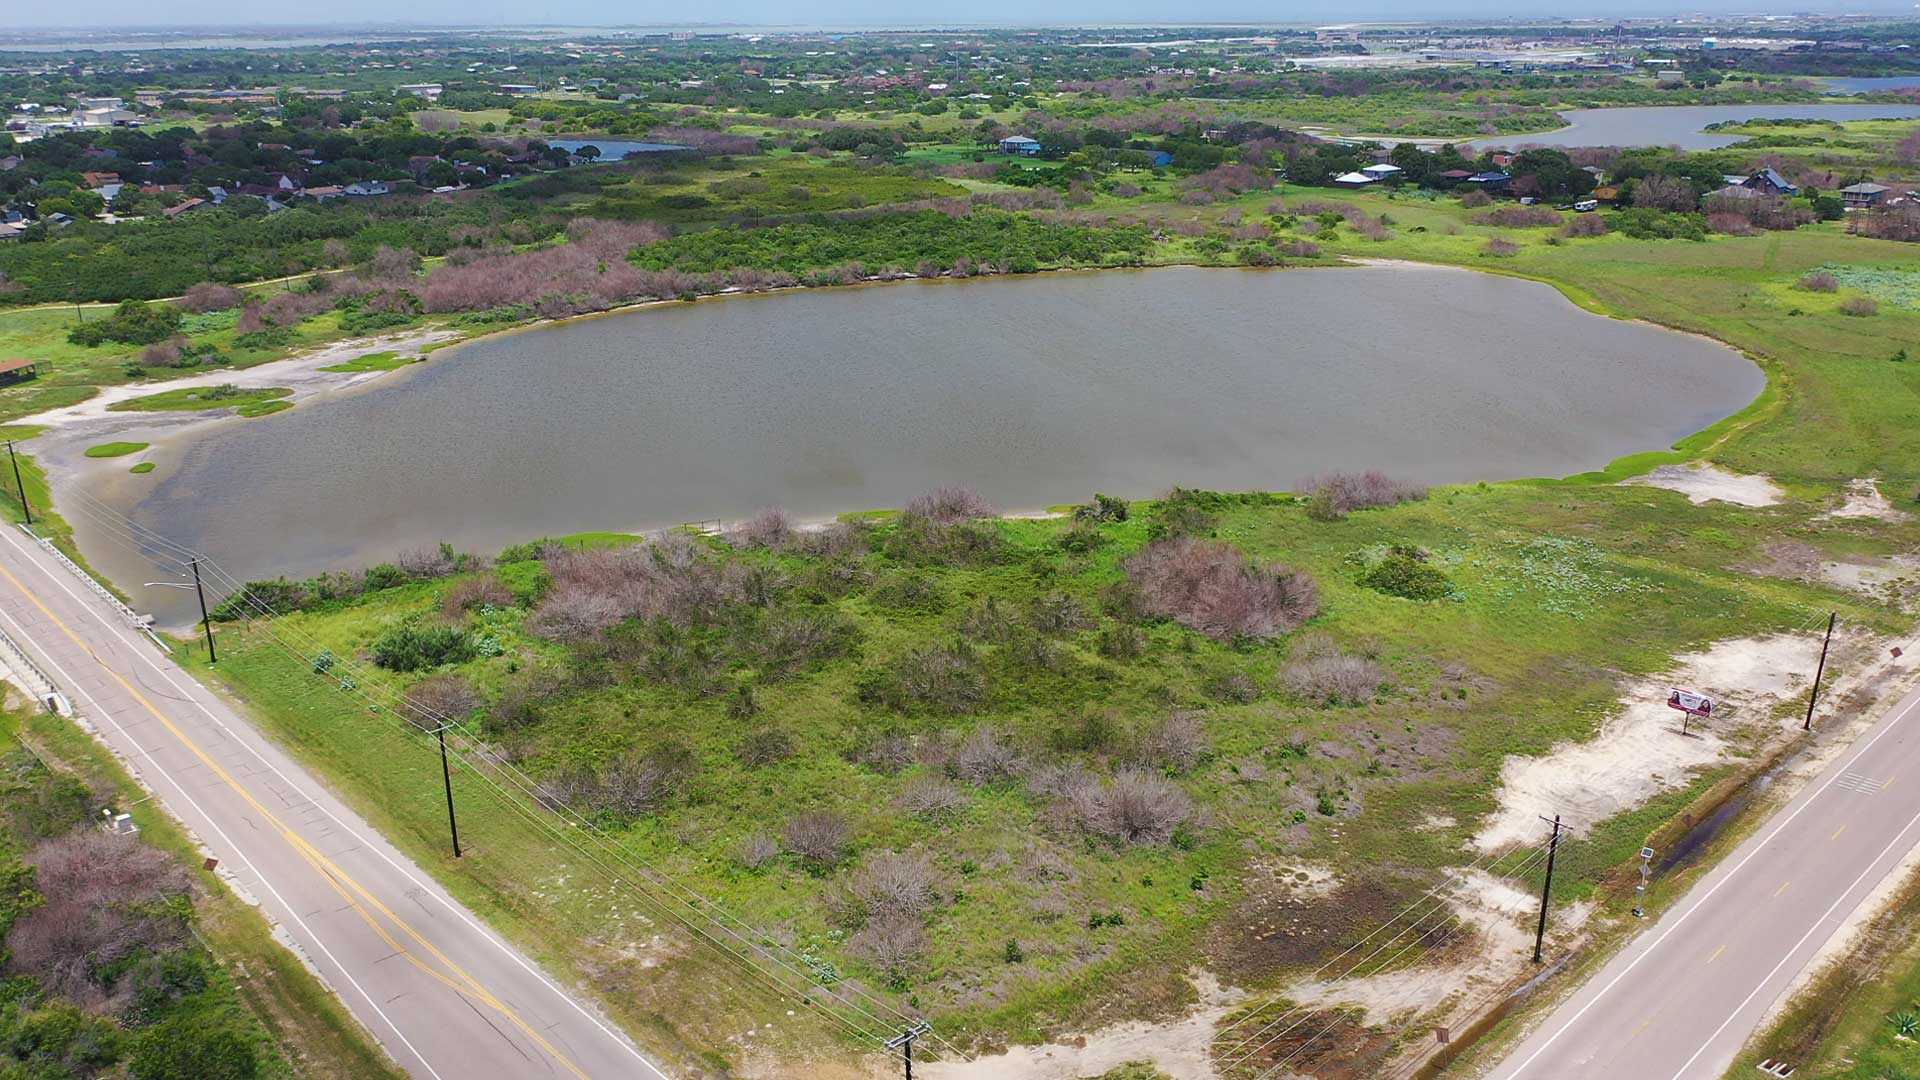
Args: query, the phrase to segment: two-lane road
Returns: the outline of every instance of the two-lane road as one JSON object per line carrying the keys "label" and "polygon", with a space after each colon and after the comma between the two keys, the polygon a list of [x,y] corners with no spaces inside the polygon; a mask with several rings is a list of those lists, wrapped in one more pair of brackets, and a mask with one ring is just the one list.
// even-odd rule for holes
{"label": "two-lane road", "polygon": [[1560,1007],[1489,1075],[1496,1080],[1712,1080],[1724,1074],[1771,1005],[1895,866],[1920,842],[1920,694],[1919,689],[1903,700],[1768,822]]}
{"label": "two-lane road", "polygon": [[255,898],[405,1071],[422,1080],[520,1080],[539,1077],[665,1079],[623,1034],[557,984],[477,919],[234,711],[178,668],[67,570],[14,528],[0,528],[0,628],[25,647],[173,815],[190,828],[241,889]]}

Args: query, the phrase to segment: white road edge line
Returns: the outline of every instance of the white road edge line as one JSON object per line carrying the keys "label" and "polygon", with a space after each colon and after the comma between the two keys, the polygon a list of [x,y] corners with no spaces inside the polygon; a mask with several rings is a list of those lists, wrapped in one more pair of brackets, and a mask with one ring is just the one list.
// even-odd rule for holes
{"label": "white road edge line", "polygon": [[32,558],[10,530],[0,530],[10,545],[28,556],[28,561],[37,567],[109,633],[133,652],[231,738],[247,748],[248,752],[333,821],[416,886],[431,895],[457,917],[495,946],[506,956],[546,986],[590,1023],[616,1042],[660,1080],[672,1080],[623,1035],[612,1029],[534,966],[484,924],[478,923],[456,904],[447,903],[436,885],[421,881],[411,870],[335,816],[325,804],[304,790],[246,740],[242,739],[190,690],[182,686],[140,646],[130,641],[62,580]]}
{"label": "white road edge line", "polygon": [[1673,1080],[1678,1080],[1754,999],[1809,939],[1824,926],[1827,920],[1860,884],[1920,821],[1920,813],[1916,813],[1899,834],[1883,848],[1788,951],[1781,959],[1688,1059],[1674,1076]]}
{"label": "white road edge line", "polygon": [[1507,1080],[1515,1080],[1542,1054],[1663,942],[1724,885],[1735,877],[1741,869],[1822,795],[1883,736],[1895,729],[1920,702],[1918,698],[1890,719],[1864,743],[1854,749],[1851,758],[1823,783],[1804,797],[1804,801],[1771,829],[1755,847],[1726,871],[1722,877],[1696,899],[1664,930],[1653,940],[1538,1048],[1507,1075]]}
{"label": "white road edge line", "polygon": [[319,936],[245,853],[245,849],[228,835],[215,818],[202,807],[178,780],[153,757],[153,752],[142,747],[110,713],[31,636],[12,614],[0,607],[0,616],[21,635],[22,640],[34,644],[42,654],[42,658],[88,702],[99,717],[114,727],[151,765],[155,774],[164,778],[237,856],[239,860],[260,884],[266,888],[289,914],[290,918],[311,938],[314,944],[339,971],[429,1074],[439,1080],[440,1075],[375,1000],[331,951]]}

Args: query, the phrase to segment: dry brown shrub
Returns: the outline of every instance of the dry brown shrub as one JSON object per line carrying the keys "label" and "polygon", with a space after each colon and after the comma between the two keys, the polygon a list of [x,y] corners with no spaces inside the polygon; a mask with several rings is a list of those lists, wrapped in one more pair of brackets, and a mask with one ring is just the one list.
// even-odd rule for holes
{"label": "dry brown shrub", "polygon": [[441,609],[443,617],[454,620],[477,608],[510,608],[517,602],[513,590],[492,573],[488,572],[454,582],[442,596]]}
{"label": "dry brown shrub", "polygon": [[1876,301],[1870,298],[1857,296],[1848,298],[1840,302],[1837,309],[1844,315],[1858,317],[1864,317],[1876,315],[1878,311],[1878,305]]}
{"label": "dry brown shrub", "polygon": [[1269,638],[1296,628],[1318,612],[1318,591],[1309,575],[1282,566],[1257,564],[1232,545],[1180,536],[1155,542],[1125,561],[1127,577],[1138,588],[1145,612],[1172,620],[1215,639]]}
{"label": "dry brown shrub", "polygon": [[782,832],[786,849],[815,867],[831,867],[843,858],[852,840],[851,826],[843,816],[833,811],[820,810],[803,812],[790,819]]}
{"label": "dry brown shrub", "polygon": [[1823,270],[1816,270],[1805,275],[1797,282],[1797,287],[1805,291],[1821,293],[1832,293],[1837,292],[1840,286],[1837,278],[1833,273]]}
{"label": "dry brown shrub", "polygon": [[1379,470],[1368,470],[1360,473],[1332,472],[1301,482],[1300,490],[1311,493],[1313,500],[1309,508],[1309,514],[1319,520],[1337,520],[1356,510],[1379,508],[1425,499],[1428,491],[1424,485],[1394,479]]}
{"label": "dry brown shrub", "polygon": [[1517,243],[1503,238],[1496,237],[1488,240],[1484,250],[1485,254],[1496,257],[1511,257],[1518,254],[1521,249]]}
{"label": "dry brown shrub", "polygon": [[1323,706],[1358,705],[1371,701],[1385,683],[1385,675],[1373,660],[1344,652],[1331,638],[1322,633],[1305,637],[1295,645],[1291,657],[1280,673],[1280,682],[1285,692]]}
{"label": "dry brown shrub", "polygon": [[935,776],[921,776],[909,781],[903,788],[896,802],[901,809],[915,816],[935,821],[944,821],[958,815],[968,804],[969,800],[965,793],[943,778]]}
{"label": "dry brown shrub", "polygon": [[965,783],[975,786],[985,786],[1007,781],[1017,776],[1021,769],[1022,757],[1017,747],[1005,740],[992,728],[980,728],[967,737],[953,754],[952,767],[955,775]]}
{"label": "dry brown shrub", "polygon": [[1477,188],[1467,192],[1461,196],[1460,201],[1462,206],[1469,209],[1483,207],[1490,205],[1492,200],[1486,191]]}
{"label": "dry brown shrub", "polygon": [[780,846],[772,836],[764,832],[755,832],[743,841],[737,851],[737,857],[743,866],[751,870],[758,870],[769,864],[780,855]]}
{"label": "dry brown shrub", "polygon": [[1489,226],[1526,228],[1556,226],[1562,224],[1563,219],[1560,213],[1546,207],[1514,204],[1500,207],[1475,216],[1472,220],[1477,224]]}
{"label": "dry brown shrub", "polygon": [[924,960],[929,948],[924,922],[917,918],[895,916],[870,920],[848,939],[848,947],[856,955],[891,978],[903,979],[917,970]]}
{"label": "dry brown shrub", "polygon": [[483,704],[482,695],[469,679],[457,673],[446,672],[431,675],[417,682],[409,690],[404,700],[404,714],[411,723],[422,730],[431,731],[448,724],[455,724],[467,718]]}
{"label": "dry brown shrub", "polygon": [[1192,800],[1177,784],[1155,773],[1131,769],[1122,771],[1104,783],[1084,772],[1076,771],[1057,781],[1058,810],[1068,822],[1089,834],[1129,844],[1158,845],[1171,841],[1176,831],[1194,817]]}
{"label": "dry brown shrub", "polygon": [[725,539],[735,547],[780,550],[795,542],[797,534],[786,511],[776,508],[767,508],[760,511],[728,532]]}
{"label": "dry brown shrub", "polygon": [[226,310],[239,306],[243,300],[242,291],[229,285],[212,282],[203,282],[188,288],[178,303],[179,307],[192,313],[203,313]]}
{"label": "dry brown shrub", "polygon": [[102,1013],[117,1011],[116,990],[105,976],[123,962],[142,953],[168,951],[185,946],[191,932],[183,910],[167,901],[194,894],[191,875],[168,854],[133,837],[110,834],[83,827],[44,841],[27,852],[24,860],[35,868],[34,889],[44,900],[17,917],[5,941],[11,955],[7,970],[36,978],[45,992],[79,1002],[89,1010]]}
{"label": "dry brown shrub", "polygon": [[1598,214],[1588,213],[1578,215],[1568,222],[1559,235],[1569,238],[1587,238],[1605,235],[1611,230],[1605,219]]}
{"label": "dry brown shrub", "polygon": [[1193,712],[1175,712],[1166,717],[1144,734],[1137,749],[1137,756],[1142,764],[1178,773],[1190,770],[1210,752],[1211,746],[1205,732],[1202,714]]}
{"label": "dry brown shrub", "polygon": [[973,489],[961,486],[943,486],[910,501],[904,511],[906,516],[920,518],[938,524],[950,524],[962,521],[995,516],[993,508]]}

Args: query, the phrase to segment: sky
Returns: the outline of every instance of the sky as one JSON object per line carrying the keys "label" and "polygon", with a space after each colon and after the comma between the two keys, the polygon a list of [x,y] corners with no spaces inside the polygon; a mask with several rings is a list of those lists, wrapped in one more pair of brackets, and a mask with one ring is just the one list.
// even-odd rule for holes
{"label": "sky", "polygon": [[1716,14],[1805,11],[1840,13],[1915,14],[1912,0],[1846,0],[1811,4],[1806,0],[1613,0],[1601,6],[1569,0],[1550,0],[1518,10],[1507,0],[1298,0],[1282,3],[1253,0],[970,0],[966,3],[904,3],[899,0],[709,0],[700,4],[631,3],[620,0],[411,0],[399,6],[389,0],[331,0],[326,5],[291,8],[236,7],[230,0],[94,0],[78,6],[19,4],[7,21],[12,25],[45,28],[89,28],[186,26],[402,24],[513,25],[646,25],[668,27],[730,23],[745,26],[848,26],[1029,25],[1233,22],[1292,23],[1423,18],[1602,17],[1664,15],[1697,12]]}

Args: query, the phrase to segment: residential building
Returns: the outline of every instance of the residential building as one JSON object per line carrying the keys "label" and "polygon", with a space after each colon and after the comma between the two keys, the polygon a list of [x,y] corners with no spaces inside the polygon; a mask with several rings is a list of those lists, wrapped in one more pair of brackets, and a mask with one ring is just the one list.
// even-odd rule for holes
{"label": "residential building", "polygon": [[1884,204],[1891,189],[1887,186],[1869,182],[1861,182],[1841,188],[1839,192],[1847,210],[1865,210]]}
{"label": "residential building", "polygon": [[1041,145],[1039,141],[1028,136],[1019,135],[1007,137],[999,141],[1000,153],[1024,156],[1037,156],[1041,150]]}

